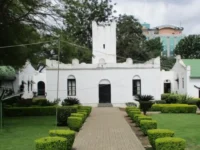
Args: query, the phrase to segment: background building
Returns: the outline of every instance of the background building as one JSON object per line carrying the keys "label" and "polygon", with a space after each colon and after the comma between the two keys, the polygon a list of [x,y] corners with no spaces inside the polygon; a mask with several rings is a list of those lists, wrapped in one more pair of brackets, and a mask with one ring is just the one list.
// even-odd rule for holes
{"label": "background building", "polygon": [[158,37],[160,37],[161,41],[163,44],[163,50],[162,55],[165,56],[173,56],[174,54],[174,50],[179,41],[184,38],[184,37],[183,33],[182,35],[183,27],[179,27],[170,25],[165,25],[159,26],[152,28],[150,28],[150,24],[146,23],[143,23],[142,26],[143,26],[142,31],[143,29],[143,34],[146,36],[147,40],[152,39]]}

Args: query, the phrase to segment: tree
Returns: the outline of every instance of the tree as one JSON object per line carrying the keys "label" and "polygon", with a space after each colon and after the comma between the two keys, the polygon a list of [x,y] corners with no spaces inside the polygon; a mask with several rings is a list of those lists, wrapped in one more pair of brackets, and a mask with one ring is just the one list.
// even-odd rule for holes
{"label": "tree", "polygon": [[174,65],[176,61],[177,60],[173,57],[166,57],[162,56],[161,59],[161,70],[163,70],[167,71],[171,70]]}
{"label": "tree", "polygon": [[92,21],[101,22],[105,22],[113,18],[112,16],[113,10],[113,5],[112,5],[110,0],[100,0],[102,1],[96,0],[87,0],[77,1],[67,0],[63,0],[65,11],[60,15],[64,18],[65,32],[67,35],[68,33],[69,38],[74,41],[74,43],[80,44],[80,45],[88,47],[90,50],[92,47]]}
{"label": "tree", "polygon": [[160,38],[158,38],[160,37],[156,38],[145,41],[144,48],[145,48],[147,53],[148,53],[149,58],[155,58],[159,56],[160,56],[160,55],[163,50],[163,46],[161,42],[160,43]]}
{"label": "tree", "polygon": [[[11,45],[16,45],[25,43],[28,44],[28,43],[41,42],[41,34],[37,31],[50,31],[52,26],[49,25],[46,18],[57,20],[56,15],[57,11],[55,6],[51,2],[50,0],[19,0],[1,0],[0,3],[0,47]],[[6,65],[19,66],[23,65],[27,58],[34,60],[35,55],[40,50],[42,45],[36,45],[32,46],[26,47],[2,48],[0,50],[0,55],[1,65]]]}
{"label": "tree", "polygon": [[181,55],[181,57],[186,59],[191,59],[200,58],[200,35],[190,35],[186,37],[181,40],[177,45],[174,51],[175,54],[177,55]]}
{"label": "tree", "polygon": [[135,17],[131,15],[120,15],[117,20],[117,48],[118,62],[124,62],[125,60],[125,58],[131,58],[135,60],[140,60],[145,61],[147,57],[146,53],[144,52],[143,45],[145,40],[145,36],[142,33],[142,27],[141,25]]}

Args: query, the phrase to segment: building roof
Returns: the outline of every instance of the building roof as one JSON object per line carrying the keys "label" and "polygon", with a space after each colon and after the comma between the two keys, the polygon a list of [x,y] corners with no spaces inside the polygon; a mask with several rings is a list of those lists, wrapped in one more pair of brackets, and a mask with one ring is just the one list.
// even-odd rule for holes
{"label": "building roof", "polygon": [[171,25],[163,25],[159,26],[153,28],[155,29],[161,29],[166,28],[170,28],[178,30],[183,30],[184,28],[183,27],[179,27]]}
{"label": "building roof", "polygon": [[9,66],[0,66],[0,80],[14,80],[15,78],[15,73],[16,75],[15,70],[13,67]]}
{"label": "building roof", "polygon": [[193,78],[199,78],[200,76],[200,59],[182,59],[182,60],[186,66],[190,66],[191,68],[191,73],[190,77]]}

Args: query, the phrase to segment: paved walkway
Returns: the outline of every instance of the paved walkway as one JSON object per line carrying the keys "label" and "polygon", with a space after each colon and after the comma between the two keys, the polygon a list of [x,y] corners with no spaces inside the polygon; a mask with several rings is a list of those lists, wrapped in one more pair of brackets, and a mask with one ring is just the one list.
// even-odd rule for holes
{"label": "paved walkway", "polygon": [[99,107],[101,108],[93,108],[93,110],[90,116],[86,121],[81,130],[76,137],[75,140],[73,147],[74,149],[72,150],[145,150],[133,131],[129,125],[126,121],[124,117],[124,113],[122,112],[117,108],[103,108]]}

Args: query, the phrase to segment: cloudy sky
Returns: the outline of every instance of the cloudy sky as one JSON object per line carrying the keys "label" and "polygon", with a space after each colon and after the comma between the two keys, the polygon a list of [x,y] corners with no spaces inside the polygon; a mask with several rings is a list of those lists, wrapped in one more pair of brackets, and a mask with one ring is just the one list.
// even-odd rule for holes
{"label": "cloudy sky", "polygon": [[150,23],[152,28],[153,27],[166,24],[168,24],[178,26],[180,26],[184,27],[184,34],[200,34],[200,0],[113,0],[113,2],[117,4],[115,8],[116,9],[118,14],[130,14],[135,16],[141,23],[146,22]]}

